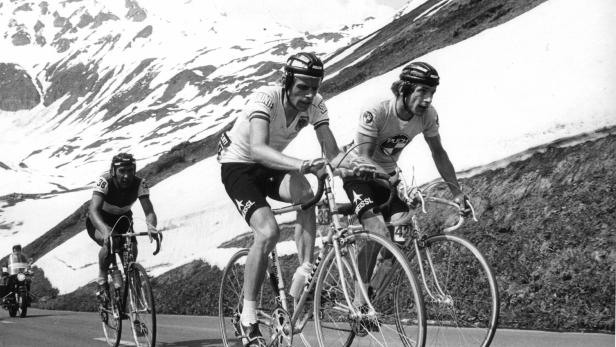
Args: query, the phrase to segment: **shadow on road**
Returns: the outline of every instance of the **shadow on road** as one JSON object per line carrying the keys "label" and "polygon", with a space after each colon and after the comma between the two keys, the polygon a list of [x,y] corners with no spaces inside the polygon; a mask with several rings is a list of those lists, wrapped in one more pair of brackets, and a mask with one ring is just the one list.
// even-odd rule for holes
{"label": "shadow on road", "polygon": [[159,346],[164,347],[198,347],[216,345],[222,345],[222,339],[200,339],[198,340],[192,340],[172,342],[165,342],[160,344]]}

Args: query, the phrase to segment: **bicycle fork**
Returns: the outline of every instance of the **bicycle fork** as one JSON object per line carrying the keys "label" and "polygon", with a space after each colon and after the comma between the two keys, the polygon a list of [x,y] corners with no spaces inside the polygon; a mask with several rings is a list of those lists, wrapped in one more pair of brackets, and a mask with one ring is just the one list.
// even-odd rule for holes
{"label": "bicycle fork", "polygon": [[[452,298],[443,291],[440,284],[436,270],[434,266],[431,253],[429,248],[419,244],[423,241],[424,235],[421,234],[417,220],[415,216],[412,216],[413,229],[416,236],[413,239],[413,244],[417,258],[419,268],[423,284],[429,297],[435,302],[450,305],[452,302]],[[434,283],[433,288],[437,291],[433,293],[428,284],[426,272],[424,269],[422,253],[422,249],[425,250],[425,258],[429,266],[429,272],[431,273]]]}

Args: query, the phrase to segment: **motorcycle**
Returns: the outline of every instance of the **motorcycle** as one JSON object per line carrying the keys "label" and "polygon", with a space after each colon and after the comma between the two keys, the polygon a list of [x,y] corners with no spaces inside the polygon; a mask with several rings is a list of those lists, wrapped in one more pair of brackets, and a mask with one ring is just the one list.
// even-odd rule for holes
{"label": "motorcycle", "polygon": [[30,286],[33,273],[30,267],[30,263],[26,268],[20,268],[16,270],[17,273],[9,275],[5,270],[7,268],[3,268],[3,274],[5,289],[1,299],[1,306],[8,311],[10,317],[14,317],[18,315],[23,318],[27,316],[27,309],[30,305],[31,298],[30,295]]}

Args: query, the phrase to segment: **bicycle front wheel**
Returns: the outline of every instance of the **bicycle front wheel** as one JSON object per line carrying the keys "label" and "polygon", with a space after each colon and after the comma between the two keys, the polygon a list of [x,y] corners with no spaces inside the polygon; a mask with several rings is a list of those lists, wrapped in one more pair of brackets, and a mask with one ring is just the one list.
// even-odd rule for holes
{"label": "bicycle front wheel", "polygon": [[[499,311],[499,298],[497,284],[491,268],[479,250],[471,243],[463,237],[449,234],[433,235],[426,239],[420,247],[423,268],[425,272],[425,303],[429,329],[427,341],[427,346],[479,346],[486,347],[490,345],[497,327]],[[417,266],[417,258],[412,261],[413,267]]]}
{"label": "bicycle front wheel", "polygon": [[[240,318],[243,302],[243,287],[245,274],[244,269],[248,253],[248,249],[242,249],[233,255],[223,271],[222,278],[220,283],[219,300],[219,324],[223,345],[226,347],[240,345],[242,344],[238,340],[240,337],[237,328],[240,323]],[[274,293],[266,277],[257,297],[257,316],[260,330],[268,344],[269,344],[275,331],[273,313],[277,306]]]}
{"label": "bicycle front wheel", "polygon": [[[341,243],[342,266],[338,266],[334,249],[325,258],[317,279],[315,294],[315,325],[319,346],[350,346],[351,344],[359,346],[424,346],[426,333],[425,317],[422,296],[415,277],[405,256],[391,241],[379,235],[362,232],[348,235]],[[358,266],[362,260],[359,256],[363,249],[387,251],[397,265],[389,274],[396,280],[383,282],[374,288],[372,280],[368,287],[369,303],[359,304],[356,296],[363,294],[355,289],[358,282]],[[375,312],[365,308],[371,305]],[[357,317],[356,312],[362,313]]]}
{"label": "bicycle front wheel", "polygon": [[129,306],[129,316],[134,339],[138,347],[154,347],[156,342],[156,313],[154,299],[149,278],[144,268],[139,263],[132,263],[129,267],[127,279]]}

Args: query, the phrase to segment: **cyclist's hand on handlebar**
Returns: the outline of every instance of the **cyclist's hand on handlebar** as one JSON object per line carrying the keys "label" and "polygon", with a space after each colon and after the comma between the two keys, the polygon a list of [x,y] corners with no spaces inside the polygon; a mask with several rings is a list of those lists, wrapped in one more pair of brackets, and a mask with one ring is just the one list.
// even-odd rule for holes
{"label": "cyclist's hand on handlebar", "polygon": [[160,241],[159,237],[159,233],[155,225],[148,224],[147,229],[148,227],[148,236],[151,244],[153,240],[158,240]]}
{"label": "cyclist's hand on handlebar", "polygon": [[397,187],[401,180],[400,175],[400,170],[397,166],[396,168],[394,176],[393,174],[389,179],[389,182],[392,187]]}
{"label": "cyclist's hand on handlebar", "polygon": [[319,170],[320,170],[324,167],[327,162],[325,158],[315,158],[317,159],[309,160],[304,160],[302,163],[299,171],[303,174],[311,173],[317,175],[318,175]]}
{"label": "cyclist's hand on handlebar", "polygon": [[463,193],[458,193],[453,199],[454,202],[460,206],[460,210],[462,214],[462,216],[467,217],[471,215],[471,210],[467,202],[469,200],[467,196]]}
{"label": "cyclist's hand on handlebar", "polygon": [[362,157],[356,156],[350,163],[350,168],[355,176],[362,177],[373,177],[377,169],[370,161]]}

